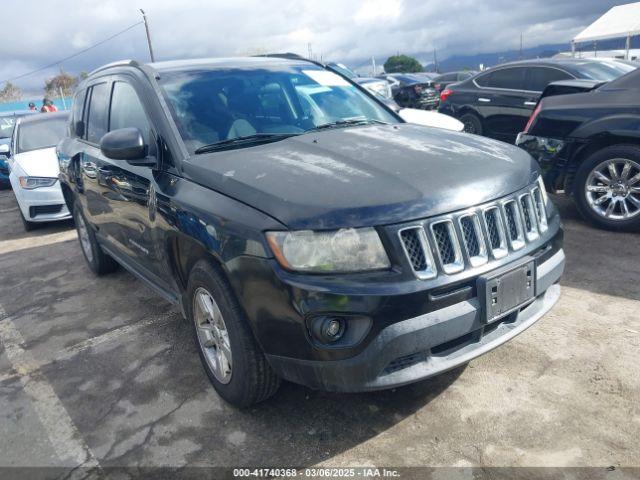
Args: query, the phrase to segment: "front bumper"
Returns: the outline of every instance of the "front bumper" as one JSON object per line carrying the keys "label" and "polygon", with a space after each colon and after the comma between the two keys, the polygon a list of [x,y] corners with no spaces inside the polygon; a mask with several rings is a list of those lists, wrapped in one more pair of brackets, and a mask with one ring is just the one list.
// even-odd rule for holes
{"label": "front bumper", "polygon": [[340,360],[306,360],[267,354],[267,358],[276,372],[285,379],[311,387],[334,391],[352,392],[378,390],[395,387],[425,379],[464,364],[513,338],[541,318],[558,300],[560,293],[558,282],[564,270],[565,257],[563,250],[559,249],[550,257],[536,266],[536,298],[518,311],[490,324],[484,323],[481,317],[480,304],[476,297],[387,326],[358,355]]}
{"label": "front bumper", "polygon": [[30,190],[25,189],[19,186],[16,181],[12,181],[12,186],[20,209],[25,219],[31,222],[46,222],[62,220],[71,218],[71,214],[68,209],[63,196],[59,181],[50,187],[43,187]]}

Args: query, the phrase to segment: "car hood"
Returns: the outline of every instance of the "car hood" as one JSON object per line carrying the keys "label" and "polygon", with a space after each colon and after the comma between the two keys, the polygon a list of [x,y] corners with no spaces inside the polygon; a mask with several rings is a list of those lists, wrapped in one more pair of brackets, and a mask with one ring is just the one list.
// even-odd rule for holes
{"label": "car hood", "polygon": [[42,177],[58,177],[59,169],[57,158],[54,147],[36,150],[16,154],[13,159],[21,168],[27,176]]}
{"label": "car hood", "polygon": [[525,151],[504,143],[473,135],[406,124],[356,127],[305,134],[266,145],[193,156],[182,165],[186,177],[263,211],[293,229],[330,229],[391,224],[456,211],[510,194],[534,181],[538,170],[536,162]]}

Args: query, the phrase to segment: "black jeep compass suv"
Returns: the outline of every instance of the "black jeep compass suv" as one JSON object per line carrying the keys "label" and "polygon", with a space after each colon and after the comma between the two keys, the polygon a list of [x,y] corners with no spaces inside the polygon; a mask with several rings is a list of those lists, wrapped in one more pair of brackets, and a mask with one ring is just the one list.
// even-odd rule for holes
{"label": "black jeep compass suv", "polygon": [[205,370],[221,397],[237,405],[248,405],[273,395],[282,378],[316,388],[352,392],[388,388],[417,381],[463,364],[514,337],[539,319],[558,300],[564,261],[561,220],[542,187],[536,162],[523,150],[485,138],[406,124],[365,90],[319,64],[300,60],[269,57],[169,62],[141,65],[131,61],[112,64],[92,72],[77,90],[68,137],[58,147],[63,193],[76,222],[81,248],[92,271],[103,275],[121,264],[179,307],[192,326]]}

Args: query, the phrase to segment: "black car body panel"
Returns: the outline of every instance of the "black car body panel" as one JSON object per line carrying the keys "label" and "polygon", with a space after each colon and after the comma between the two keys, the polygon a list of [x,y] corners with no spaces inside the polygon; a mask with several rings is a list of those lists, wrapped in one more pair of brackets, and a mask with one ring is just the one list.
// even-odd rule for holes
{"label": "black car body panel", "polygon": [[595,89],[605,84],[606,82],[595,80],[576,79],[572,80],[568,80],[553,82],[548,85],[541,94],[540,99],[552,96],[587,92]]}
{"label": "black car body panel", "polygon": [[540,163],[545,173],[545,182],[550,190],[563,190],[570,194],[573,188],[572,181],[576,170],[589,153],[616,143],[640,144],[640,71],[636,70],[618,79],[586,92],[554,96],[542,99],[538,113],[527,131],[519,135],[517,144],[533,155]]}
{"label": "black car body panel", "polygon": [[568,59],[555,59],[532,60],[508,63],[491,68],[470,79],[451,86],[450,91],[440,103],[439,111],[459,118],[466,114],[475,115],[481,122],[483,135],[513,143],[518,133],[523,130],[544,89],[552,82],[579,79],[606,81],[622,75],[632,67],[605,63],[594,60],[566,58]]}
{"label": "black car body panel", "polygon": [[[560,292],[556,284],[564,266],[562,222],[552,204],[540,196],[537,164],[522,150],[486,138],[402,124],[367,125],[310,132],[267,144],[200,154],[189,153],[158,80],[168,71],[235,66],[273,70],[288,67],[297,61],[264,58],[217,61],[196,61],[140,66],[134,63],[110,65],[90,74],[78,89],[70,127],[71,134],[58,145],[61,184],[70,209],[77,204],[106,251],[169,300],[184,307],[189,271],[196,261],[205,257],[224,274],[272,368],[283,377],[315,387],[352,391],[376,389],[417,380],[458,365],[502,343],[531,324],[552,306]],[[282,267],[266,240],[265,232],[309,229],[322,232],[355,227],[374,227],[389,258],[390,268],[350,273],[298,272]],[[86,112],[102,83],[114,88],[112,82],[123,82],[133,88],[149,121],[147,167],[105,157],[96,142],[89,141],[91,114],[109,107],[98,102]],[[496,212],[501,255],[488,252],[483,263],[476,264],[460,242],[454,271],[445,274],[444,260],[433,260],[437,274],[428,281],[422,278],[407,253],[402,231],[421,229],[430,244],[421,244],[422,254],[440,259],[442,248],[431,229],[439,222],[451,226],[449,241],[461,242],[466,218],[484,219],[489,210]],[[494,270],[518,266],[525,260],[536,268],[536,296],[530,303],[489,326],[482,318],[477,288],[480,277]],[[322,344],[312,335],[311,323],[330,314],[344,319],[351,333],[335,344]],[[420,371],[404,371],[402,378],[385,376],[387,367],[381,363],[416,353],[424,356]],[[418,321],[412,319],[448,308],[451,313],[466,309],[463,319],[448,313],[449,323],[435,321],[438,313]],[[460,352],[445,363],[431,368],[430,353],[441,355]],[[358,362],[384,351],[384,355],[367,367],[349,368],[349,362]],[[508,246],[502,222],[509,222],[516,231]],[[501,216],[508,204],[522,224]],[[484,245],[488,226],[472,233]],[[410,329],[420,330],[420,342],[410,340]],[[344,380],[335,381],[341,370]]]}
{"label": "black car body panel", "polygon": [[[305,229],[324,230],[393,223],[436,215],[467,207],[469,198],[456,193],[463,188],[479,203],[506,195],[527,185],[535,179],[536,166],[527,155],[515,148],[500,142],[458,133],[443,136],[438,131],[406,124],[395,126],[370,126],[330,131],[288,139],[256,148],[213,153],[192,158],[183,164],[185,176],[247,204],[260,206],[261,210],[295,230]],[[434,178],[433,171],[441,172]]]}

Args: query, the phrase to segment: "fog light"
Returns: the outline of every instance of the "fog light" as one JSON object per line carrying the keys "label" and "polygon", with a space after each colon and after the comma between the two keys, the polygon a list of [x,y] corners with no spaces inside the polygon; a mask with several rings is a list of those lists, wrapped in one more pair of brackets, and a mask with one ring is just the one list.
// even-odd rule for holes
{"label": "fog light", "polygon": [[331,319],[325,322],[325,330],[324,332],[327,337],[332,339],[338,336],[341,331],[341,322],[336,319]]}
{"label": "fog light", "polygon": [[319,317],[312,323],[312,330],[315,337],[323,343],[333,343],[339,340],[343,336],[346,327],[346,323],[344,319],[339,317]]}

